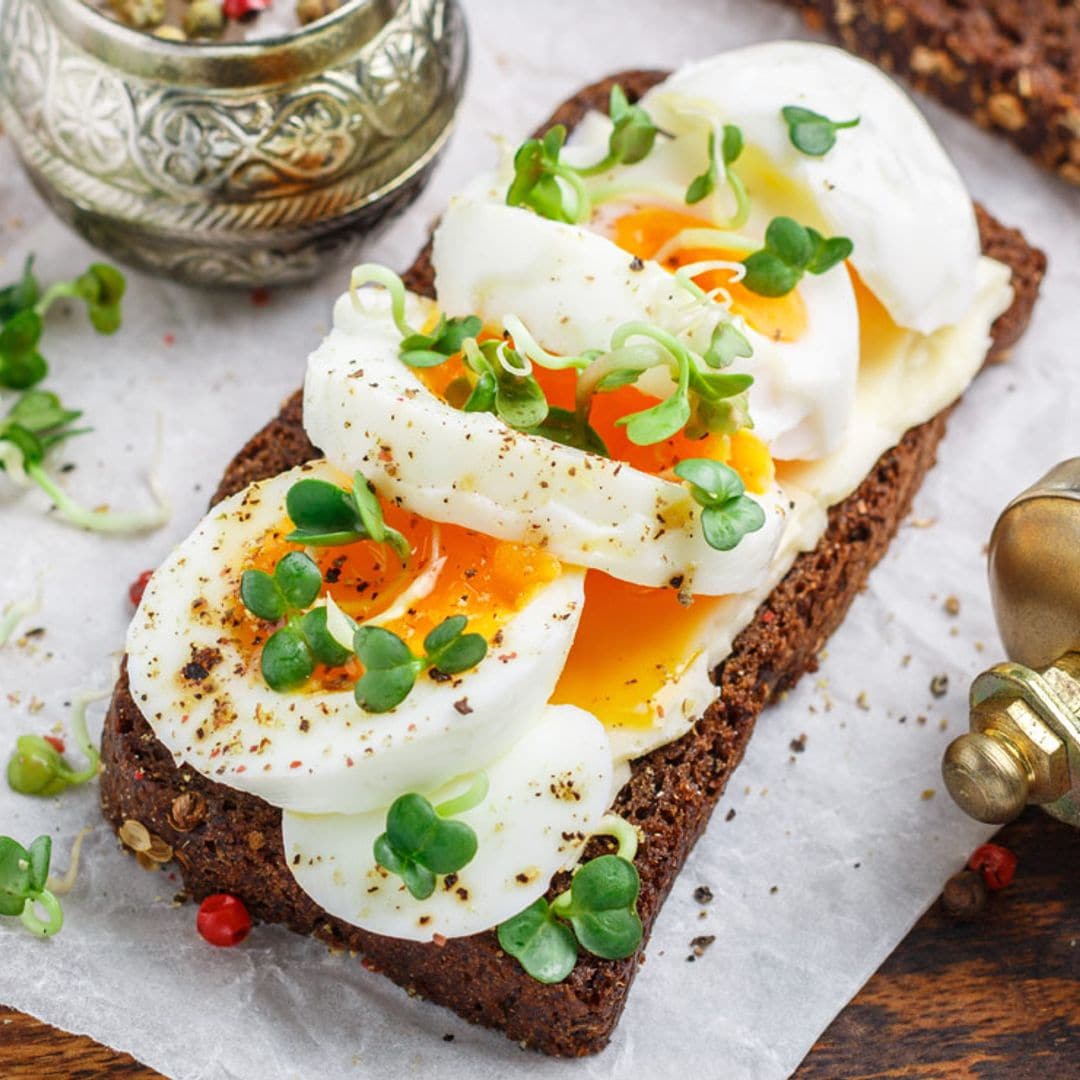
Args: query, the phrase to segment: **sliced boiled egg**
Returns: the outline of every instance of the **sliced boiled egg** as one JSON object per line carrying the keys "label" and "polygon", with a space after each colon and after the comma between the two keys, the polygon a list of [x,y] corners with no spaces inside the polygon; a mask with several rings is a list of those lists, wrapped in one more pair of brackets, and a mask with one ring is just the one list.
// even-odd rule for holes
{"label": "sliced boiled egg", "polygon": [[318,477],[348,487],[352,481],[322,461],[255,483],[215,507],[152,576],[127,636],[128,672],[132,696],[162,743],[194,770],[283,807],[306,811],[358,812],[386,805],[404,790],[425,790],[466,769],[479,767],[508,749],[543,711],[572,642],[583,603],[582,571],[562,567],[550,554],[451,525],[437,525],[385,503],[386,521],[407,536],[411,554],[404,560],[389,547],[366,540],[343,547],[311,549],[335,604],[359,623],[373,621],[398,635],[419,655],[424,634],[449,615],[464,614],[490,645],[478,667],[449,679],[422,674],[406,700],[386,714],[366,714],[355,701],[352,688],[363,671],[355,658],[340,668],[318,667],[308,685],[290,694],[270,690],[260,673],[260,647],[275,627],[246,611],[239,598],[240,577],[246,569],[272,569],[281,556],[300,547],[287,541],[286,493],[299,478]]}
{"label": "sliced boiled egg", "polygon": [[573,355],[604,344],[617,324],[638,320],[655,322],[704,351],[718,317],[674,282],[670,272],[690,264],[722,262],[730,268],[699,273],[694,279],[703,289],[725,288],[731,296],[731,312],[740,319],[754,354],[734,361],[729,370],[754,376],[748,399],[755,432],[777,459],[817,459],[841,444],[851,421],[859,358],[859,320],[851,281],[843,266],[821,276],[805,275],[797,290],[779,299],[760,297],[733,281],[741,259],[757,246],[747,238],[738,248],[672,247],[682,232],[711,230],[708,219],[665,205],[623,200],[602,208],[588,229],[559,223],[507,206],[461,199],[450,207],[436,233],[433,255],[440,301],[451,314],[475,313],[496,324],[508,313],[515,314],[556,351]]}
{"label": "sliced boiled egg", "polygon": [[[347,295],[337,302],[333,332],[309,358],[304,401],[305,425],[311,439],[339,468],[363,471],[389,498],[432,520],[453,523],[502,539],[539,547],[564,562],[595,568],[640,585],[668,586],[677,578],[685,591],[707,595],[744,591],[764,575],[783,528],[784,502],[767,469],[765,486],[755,495],[767,514],[764,527],[743,537],[735,549],[723,552],[709,547],[702,534],[697,508],[686,486],[614,458],[606,458],[511,429],[493,414],[456,410],[413,369],[403,365],[385,292],[368,288],[357,311]],[[574,326],[553,308],[553,324],[539,319],[539,308],[533,314],[545,348],[570,348],[576,339],[545,335],[550,325]],[[629,258],[604,239],[582,232],[583,243],[595,242],[629,267]],[[656,267],[657,278],[670,291],[671,277]]]}
{"label": "sliced boiled egg", "polygon": [[[645,160],[598,179],[598,187],[613,184],[630,199],[659,191],[661,205],[679,199],[705,164],[708,127],[730,124],[740,127],[746,148],[735,166],[750,195],[751,215],[744,232],[760,239],[770,218],[783,213],[829,234],[847,236],[855,243],[851,263],[897,324],[924,334],[959,321],[973,303],[980,244],[971,200],[957,171],[922,114],[901,87],[879,69],[837,48],[805,42],[777,41],[731,50],[685,67],[648,92],[641,101],[660,128],[678,137],[659,141]],[[838,132],[835,144],[823,156],[811,156],[794,147],[781,111],[786,106],[799,106],[840,122],[858,118],[858,125]],[[591,162],[603,157],[610,131],[609,120],[594,114],[574,132],[568,151],[574,161]],[[722,183],[713,196],[694,210],[710,209],[716,221],[730,216],[734,205]]]}
{"label": "sliced boiled egg", "polygon": [[[614,796],[611,751],[604,728],[590,715],[572,707],[548,707],[539,722],[499,759],[487,765],[488,794],[477,806],[452,818],[473,828],[478,842],[475,857],[459,872],[438,878],[434,893],[425,900],[416,899],[398,878],[377,865],[373,852],[375,839],[386,830],[386,809],[359,814],[310,815],[286,811],[281,825],[286,864],[302,889],[328,913],[365,930],[400,939],[420,941],[465,936],[485,930],[520,912],[546,892],[555,873],[573,866]],[[435,806],[460,792],[464,785],[460,780],[435,791],[421,790]]]}

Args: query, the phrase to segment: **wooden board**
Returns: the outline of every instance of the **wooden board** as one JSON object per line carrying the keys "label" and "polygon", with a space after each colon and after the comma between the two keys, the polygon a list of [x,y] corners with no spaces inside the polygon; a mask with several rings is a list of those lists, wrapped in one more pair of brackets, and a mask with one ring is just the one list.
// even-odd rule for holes
{"label": "wooden board", "polygon": [[[1080,830],[1071,829],[1033,810],[1001,832],[999,841],[1013,849],[1020,859],[1016,880],[1008,890],[992,896],[986,910],[976,922],[958,923],[934,906],[824,1034],[797,1073],[798,1080],[826,1080],[872,1078],[1055,1080],[1080,1076]],[[0,1007],[0,1076],[7,1080],[54,1080],[89,1076],[158,1080],[157,1073],[84,1037],[65,1034],[22,1014]]]}

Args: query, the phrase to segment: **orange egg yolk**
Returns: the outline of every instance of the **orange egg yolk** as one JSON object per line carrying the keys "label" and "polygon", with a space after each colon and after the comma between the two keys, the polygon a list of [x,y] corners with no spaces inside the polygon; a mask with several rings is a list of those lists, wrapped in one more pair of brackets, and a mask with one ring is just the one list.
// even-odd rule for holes
{"label": "orange egg yolk", "polygon": [[[693,281],[707,291],[721,286],[731,295],[731,310],[744,318],[753,329],[764,336],[787,342],[798,340],[806,330],[807,316],[805,304],[797,288],[783,297],[765,297],[752,292],[740,283],[732,283],[730,271],[714,270],[695,275]],[[714,224],[705,219],[664,207],[646,206],[620,216],[613,224],[611,238],[621,248],[643,259],[652,259],[678,234],[687,229],[715,229]],[[753,249],[748,246],[740,250],[709,247],[681,248],[664,257],[661,264],[672,271],[693,263],[718,260],[738,262]]]}
{"label": "orange egg yolk", "polygon": [[[429,565],[434,555],[445,560],[430,591],[400,617],[382,625],[402,638],[416,655],[422,655],[424,636],[447,617],[460,614],[468,616],[468,632],[480,633],[496,651],[501,628],[529,602],[539,588],[552,581],[562,572],[559,561],[541,549],[503,541],[456,525],[438,524],[388,503],[382,504],[386,523],[404,534],[410,545],[410,555],[404,560],[388,545],[365,540],[345,546],[307,549],[323,574],[324,589],[346,613],[359,622],[385,612]],[[284,539],[293,526],[287,519],[250,545],[242,567],[271,573],[279,560],[290,551],[306,549]],[[238,650],[251,669],[258,665],[260,648],[269,634],[267,624],[247,612],[238,601],[229,621]],[[306,688],[313,691],[343,689],[355,683],[364,669],[354,657],[346,666],[329,669],[320,664]]]}
{"label": "orange egg yolk", "polygon": [[[600,571],[590,570],[586,576],[586,600],[579,629],[552,699],[556,703],[574,704],[592,713],[608,726],[649,727],[654,721],[650,700],[669,681],[679,677],[693,659],[693,643],[699,639],[701,626],[722,598],[698,597],[689,608],[678,601],[679,581],[660,588],[641,587],[620,581]],[[750,493],[762,494],[772,486],[775,469],[766,445],[748,429],[729,436],[712,435],[693,441],[680,432],[670,440],[649,446],[636,446],[615,422],[619,417],[654,405],[658,399],[629,386],[593,396],[589,419],[613,457],[653,476],[664,472],[686,457],[709,457],[726,462],[739,473]],[[551,406],[574,409],[575,376],[573,370],[553,371],[534,365],[532,369]],[[436,367],[416,370],[418,376],[432,392],[444,398],[452,382],[465,376],[465,367],[459,355]]]}
{"label": "orange egg yolk", "polygon": [[[588,420],[607,447],[611,457],[652,475],[658,475],[671,469],[680,460],[692,457],[706,457],[726,462],[739,472],[750,492],[761,494],[771,486],[774,474],[771,458],[763,442],[746,429],[731,436],[710,434],[693,440],[681,431],[668,440],[645,446],[637,446],[627,436],[625,427],[615,423],[619,418],[655,405],[660,400],[631,385],[593,395]],[[544,392],[550,406],[571,410],[575,408],[575,373],[571,370],[553,371],[534,364],[533,373]],[[459,354],[436,367],[416,370],[417,375],[431,391],[444,400],[452,383],[465,376],[466,369]]]}

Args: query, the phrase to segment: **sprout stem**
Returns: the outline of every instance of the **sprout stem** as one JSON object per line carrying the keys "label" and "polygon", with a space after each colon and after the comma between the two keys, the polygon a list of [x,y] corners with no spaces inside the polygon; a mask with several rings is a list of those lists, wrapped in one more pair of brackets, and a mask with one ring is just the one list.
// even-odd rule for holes
{"label": "sprout stem", "polygon": [[23,600],[12,602],[0,617],[0,647],[4,646],[11,638],[18,625],[22,619],[34,613],[39,609],[41,601],[41,588],[39,580],[33,596]]}
{"label": "sprout stem", "polygon": [[98,511],[87,509],[70,497],[38,463],[32,463],[25,466],[25,475],[40,487],[67,521],[79,527],[105,534],[124,534],[155,530],[166,523],[171,515],[171,506],[152,475],[149,481],[149,487],[157,505],[152,509],[141,511],[118,512]]}
{"label": "sprout stem", "polygon": [[439,817],[445,818],[454,816],[468,811],[478,805],[486,798],[489,788],[489,781],[486,772],[477,773],[469,787],[459,795],[436,806],[435,810]]}
{"label": "sprout stem", "polygon": [[[28,900],[20,916],[22,922],[33,934],[45,937],[55,935],[63,927],[63,914],[61,906],[57,899],[49,890],[45,889]],[[47,919],[43,921],[38,916],[34,908],[35,904],[40,905],[45,911]]]}
{"label": "sprout stem", "polygon": [[65,895],[71,891],[77,879],[83,839],[93,831],[92,826],[87,826],[79,831],[73,842],[67,871],[61,876],[50,874],[46,883],[47,888],[53,895]]}
{"label": "sprout stem", "polygon": [[594,835],[610,835],[618,842],[617,856],[632,862],[636,855],[639,841],[639,835],[637,829],[618,814],[609,813],[602,818],[594,831]]}
{"label": "sprout stem", "polygon": [[364,285],[373,283],[383,286],[390,296],[392,318],[402,338],[413,336],[416,332],[408,323],[405,316],[406,298],[406,290],[402,279],[386,267],[375,264],[362,264],[354,268],[350,280],[350,295],[354,309],[359,312],[363,311],[359,296],[359,289]]}

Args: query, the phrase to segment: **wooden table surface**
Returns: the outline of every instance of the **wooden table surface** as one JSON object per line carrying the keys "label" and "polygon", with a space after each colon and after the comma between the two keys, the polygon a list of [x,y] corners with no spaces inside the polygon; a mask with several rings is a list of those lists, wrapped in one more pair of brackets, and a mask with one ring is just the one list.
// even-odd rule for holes
{"label": "wooden table surface", "polygon": [[[818,1041],[796,1075],[799,1080],[828,1080],[893,1077],[959,1080],[997,1078],[1012,1080],[1080,1080],[1080,833],[1031,809],[997,838],[1019,856],[1019,867],[1012,887],[991,897],[983,914],[975,922],[959,923],[934,906]],[[6,1080],[59,1080],[63,1078],[100,1077],[157,1080],[159,1074],[84,1037],[68,1035],[19,1013],[0,1007],[0,1076]]]}

